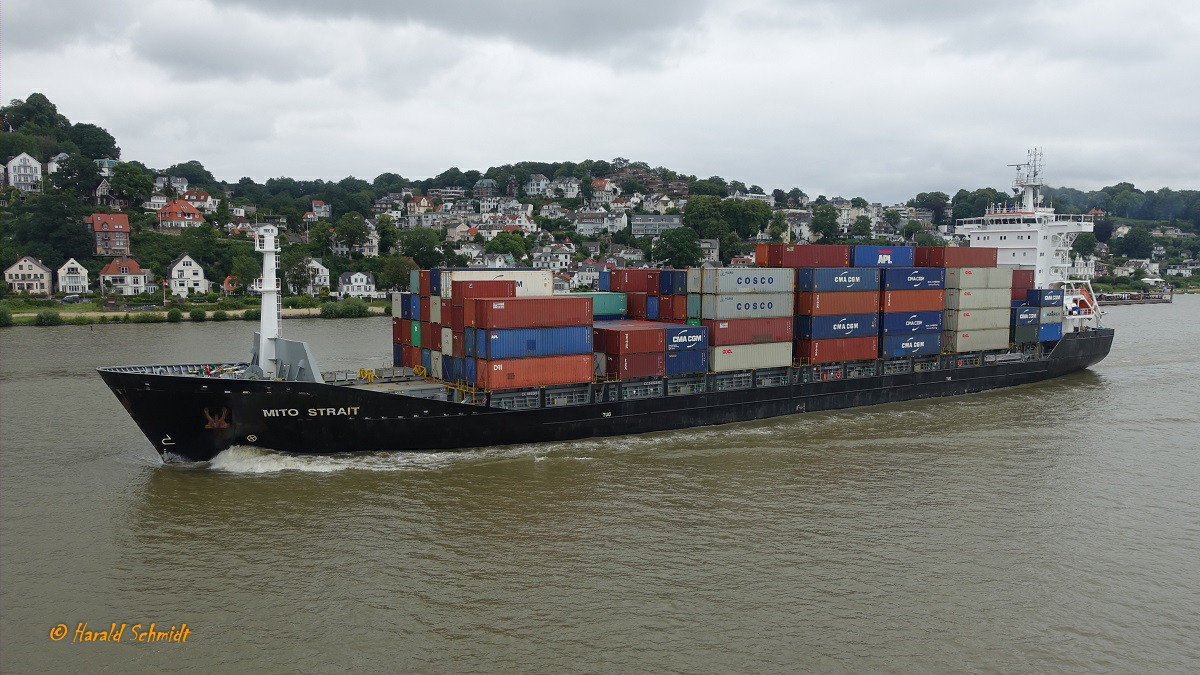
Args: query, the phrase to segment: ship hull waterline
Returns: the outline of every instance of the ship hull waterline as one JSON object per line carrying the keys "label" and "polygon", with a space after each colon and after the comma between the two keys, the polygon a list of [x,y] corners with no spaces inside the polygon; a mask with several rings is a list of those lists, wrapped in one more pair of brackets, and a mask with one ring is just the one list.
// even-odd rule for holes
{"label": "ship hull waterline", "polygon": [[1044,359],[838,380],[521,410],[510,410],[436,400],[330,384],[205,378],[99,368],[102,377],[162,457],[167,462],[205,462],[235,444],[299,454],[326,454],[356,452],[448,450],[626,435],[743,422],[789,415],[967,394],[1042,381],[1085,369],[1106,357],[1111,346],[1113,331],[1101,329],[1066,335]]}

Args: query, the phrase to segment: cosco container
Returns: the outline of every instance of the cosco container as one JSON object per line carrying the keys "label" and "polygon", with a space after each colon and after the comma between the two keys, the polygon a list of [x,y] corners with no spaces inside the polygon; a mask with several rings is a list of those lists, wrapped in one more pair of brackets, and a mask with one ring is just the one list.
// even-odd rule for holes
{"label": "cosco container", "polygon": [[1039,311],[1039,323],[1045,324],[1052,323],[1062,323],[1064,315],[1064,308],[1059,306],[1053,307],[1042,307]]}
{"label": "cosco container", "polygon": [[913,291],[885,291],[881,293],[881,311],[885,313],[941,311],[944,307],[945,301],[945,291],[939,290],[929,290]]}
{"label": "cosco container", "polygon": [[879,314],[868,314],[817,316],[799,316],[795,318],[796,326],[794,334],[797,339],[806,340],[818,340],[842,338],[873,337],[879,334]]}
{"label": "cosco container", "polygon": [[906,246],[889,246],[857,245],[851,247],[851,265],[855,267],[914,267],[914,248]]}
{"label": "cosco container", "polygon": [[1007,329],[1011,323],[1011,310],[1007,308],[997,308],[993,309],[975,309],[953,310],[945,311],[945,330],[952,331],[982,330],[999,329]]}
{"label": "cosco container", "polygon": [[772,245],[769,255],[778,257],[768,266],[775,267],[799,268],[804,267],[851,267],[851,260],[850,247],[843,245]]}
{"label": "cosco container", "polygon": [[798,268],[796,272],[796,290],[804,292],[853,291],[873,291],[879,289],[880,277],[880,270],[876,268]]}
{"label": "cosco container", "polygon": [[592,378],[592,356],[588,354],[521,359],[490,361],[476,358],[476,386],[488,390],[498,390],[549,386],[590,382]]}
{"label": "cosco container", "polygon": [[731,319],[775,318],[792,316],[793,310],[792,303],[793,293],[745,293],[718,295],[704,294],[702,297],[701,318],[710,320]]}
{"label": "cosco container", "polygon": [[1038,323],[1023,325],[1016,325],[1012,327],[1012,335],[1011,342],[1019,344],[1025,344],[1039,342],[1039,325]]}
{"label": "cosco container", "polygon": [[548,270],[520,269],[460,269],[456,270],[439,270],[441,295],[453,298],[455,281],[513,281],[515,297],[541,297],[553,295],[552,271]]}
{"label": "cosco container", "polygon": [[880,346],[883,358],[896,358],[939,354],[941,350],[941,333],[921,333],[912,335],[898,335],[884,336]]}
{"label": "cosco container", "polygon": [[802,363],[815,364],[852,361],[872,360],[877,358],[879,353],[879,337],[860,337],[856,338],[823,340],[799,340],[795,342],[794,357]]}
{"label": "cosco container", "polygon": [[707,294],[791,293],[795,288],[795,272],[791,269],[775,268],[700,268],[701,282],[701,292]]}
{"label": "cosco container", "polygon": [[916,247],[914,257],[916,267],[940,267],[944,268],[961,267],[995,267],[997,263],[997,249],[986,247]]}
{"label": "cosco container", "polygon": [[[450,285],[452,295],[449,296],[452,306],[463,306],[465,299],[486,297],[487,298],[516,297],[516,282],[512,280],[463,280],[461,281],[452,281]],[[449,271],[447,274],[452,275]]]}
{"label": "cosco container", "polygon": [[962,331],[943,331],[943,345],[947,351],[957,353],[976,351],[1008,349],[1010,332],[1006,327],[1002,329]]}
{"label": "cosco container", "polygon": [[708,330],[708,338],[711,346],[722,346],[748,344],[754,344],[792,341],[794,334],[793,318],[726,320],[705,320],[701,322]]}
{"label": "cosco container", "polygon": [[1011,309],[1011,320],[1013,325],[1022,326],[1039,324],[1040,320],[1040,308],[1026,306]]}
{"label": "cosco container", "polygon": [[573,297],[590,297],[593,302],[593,316],[608,316],[625,315],[628,310],[627,298],[626,294],[617,292],[585,292],[581,293],[558,294],[554,297],[564,296]]}
{"label": "cosco container", "polygon": [[1063,338],[1063,327],[1061,323],[1044,323],[1039,325],[1038,341],[1043,342],[1059,340]]}
{"label": "cosco container", "polygon": [[922,311],[920,312],[910,312],[888,313],[881,314],[881,333],[886,336],[920,333],[941,333],[943,326],[943,311]]}
{"label": "cosco container", "polygon": [[792,342],[787,342],[717,346],[710,347],[709,367],[710,371],[719,372],[789,366],[792,361]]}
{"label": "cosco container", "polygon": [[794,310],[796,315],[827,316],[841,314],[855,314],[878,313],[880,304],[880,293],[876,291],[842,291],[840,292],[800,292],[795,294],[795,303]]}
{"label": "cosco container", "polygon": [[[594,374],[620,379],[640,377],[662,376],[666,374],[666,353],[662,352],[655,353],[609,354],[604,355],[603,364],[603,371]],[[593,367],[599,364],[594,361]]]}
{"label": "cosco container", "polygon": [[528,358],[590,353],[593,351],[593,329],[589,326],[494,330],[478,330],[474,332],[475,346],[472,355],[478,358],[493,360],[520,358]]}
{"label": "cosco container", "polygon": [[1011,301],[1009,289],[949,289],[945,291],[945,309],[949,310],[970,309],[1009,308]]}
{"label": "cosco container", "polygon": [[522,297],[498,299],[474,299],[466,301],[464,308],[464,325],[490,329],[555,327],[562,326],[586,326],[592,324],[592,299],[587,297],[558,296],[554,297]]}
{"label": "cosco container", "polygon": [[670,376],[708,372],[709,348],[683,351],[675,351],[666,353],[665,374]]}
{"label": "cosco container", "polygon": [[1064,291],[1061,289],[1030,289],[1027,293],[1026,298],[1029,305],[1042,307],[1061,306],[1064,304]]}
{"label": "cosco container", "polygon": [[615,354],[662,352],[666,351],[665,325],[646,322],[613,322],[604,324],[598,324],[593,327],[593,347],[596,352]]}
{"label": "cosco container", "polygon": [[664,334],[667,351],[705,350],[709,346],[708,329],[703,326],[693,326],[674,324],[669,324],[664,327]]}
{"label": "cosco container", "polygon": [[880,270],[882,278],[881,286],[883,290],[898,291],[944,289],[946,282],[946,270],[939,268],[897,267],[895,268],[884,268]]}

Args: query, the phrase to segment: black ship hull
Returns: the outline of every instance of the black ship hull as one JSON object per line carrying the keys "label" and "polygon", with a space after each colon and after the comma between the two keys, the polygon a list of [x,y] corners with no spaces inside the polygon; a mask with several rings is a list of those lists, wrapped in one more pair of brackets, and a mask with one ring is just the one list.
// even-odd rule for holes
{"label": "black ship hull", "polygon": [[756,386],[721,391],[709,386],[701,393],[676,394],[633,400],[612,400],[601,385],[593,385],[589,403],[515,410],[429,399],[354,387],[315,383],[210,378],[155,373],[157,369],[103,368],[100,374],[165,461],[209,461],[228,446],[244,445],[304,454],[321,454],[358,451],[413,451],[454,449],[632,434],[749,421],[794,414],[974,393],[992,389],[1034,383],[1084,369],[1108,356],[1114,331],[1098,329],[1068,334],[1045,355],[1035,359],[989,362],[981,357],[977,365],[958,366],[953,357],[931,369],[897,373]]}

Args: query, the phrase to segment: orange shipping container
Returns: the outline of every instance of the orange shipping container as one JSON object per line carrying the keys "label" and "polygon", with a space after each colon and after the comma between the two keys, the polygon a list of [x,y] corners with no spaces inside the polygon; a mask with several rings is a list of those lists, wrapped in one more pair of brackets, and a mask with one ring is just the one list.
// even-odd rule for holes
{"label": "orange shipping container", "polygon": [[841,314],[861,314],[878,313],[880,305],[880,295],[878,291],[839,291],[835,292],[806,292],[796,293],[795,315],[827,316]]}
{"label": "orange shipping container", "polygon": [[806,341],[806,340],[797,341],[794,354],[796,359],[809,364],[815,364],[852,361],[869,360],[878,359],[879,339],[875,337],[862,337],[858,338],[846,338]]}
{"label": "orange shipping container", "polygon": [[498,390],[585,383],[592,381],[593,369],[593,358],[591,354],[579,354],[576,355],[488,361],[479,359],[476,363],[476,385],[483,389]]}
{"label": "orange shipping container", "polygon": [[550,327],[589,326],[593,323],[593,301],[591,297],[563,296],[533,296],[509,298],[478,298],[466,301],[464,305],[464,322],[466,326],[489,329],[533,328]]}
{"label": "orange shipping container", "polygon": [[673,319],[682,321],[687,319],[687,295],[675,295],[671,296],[672,310],[672,317]]}
{"label": "orange shipping container", "polygon": [[989,247],[923,247],[917,246],[914,253],[915,267],[937,267],[941,268],[960,267],[997,267],[998,253],[997,248]]}
{"label": "orange shipping container", "polygon": [[490,280],[486,281],[451,281],[451,304],[456,307],[461,307],[466,299],[484,297],[494,298],[503,297],[515,297],[516,282],[512,280]]}
{"label": "orange shipping container", "polygon": [[[1012,286],[1013,289],[1030,289],[1034,288],[1035,278],[1035,270],[1013,269]],[[1020,299],[1024,299],[1023,295]]]}
{"label": "orange shipping container", "polygon": [[943,290],[905,290],[903,291],[885,291],[881,294],[882,298],[882,313],[904,312],[940,311],[944,310],[945,298]]}

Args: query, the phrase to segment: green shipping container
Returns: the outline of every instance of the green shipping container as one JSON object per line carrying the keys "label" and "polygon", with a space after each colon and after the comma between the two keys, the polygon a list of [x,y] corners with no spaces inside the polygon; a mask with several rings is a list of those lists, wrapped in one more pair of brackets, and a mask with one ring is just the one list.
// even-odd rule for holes
{"label": "green shipping container", "polygon": [[700,319],[702,302],[701,301],[702,296],[698,293],[689,293],[687,296],[687,319]]}
{"label": "green shipping container", "polygon": [[627,298],[624,293],[616,292],[585,292],[583,293],[571,293],[569,297],[589,297],[593,299],[593,316],[600,316],[627,315]]}
{"label": "green shipping container", "polygon": [[1039,342],[1039,327],[1036,323],[1031,325],[1020,325],[1012,327],[1012,334],[1011,341],[1018,344]]}
{"label": "green shipping container", "polygon": [[702,321],[698,318],[692,319],[694,318],[690,318],[686,321],[687,325],[698,326],[702,325]]}
{"label": "green shipping container", "polygon": [[420,271],[415,269],[410,271],[408,291],[415,294],[419,293],[420,283],[419,285]]}
{"label": "green shipping container", "polygon": [[421,322],[414,319],[411,323],[410,336],[411,334],[411,346],[416,347],[421,347]]}

